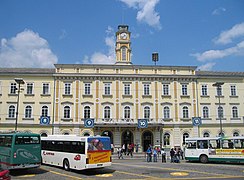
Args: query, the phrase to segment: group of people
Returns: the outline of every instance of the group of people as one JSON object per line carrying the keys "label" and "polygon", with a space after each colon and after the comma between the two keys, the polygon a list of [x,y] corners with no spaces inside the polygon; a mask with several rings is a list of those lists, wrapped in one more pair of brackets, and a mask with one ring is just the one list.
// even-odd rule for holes
{"label": "group of people", "polygon": [[152,162],[153,159],[153,162],[157,162],[158,161],[158,157],[159,157],[161,153],[162,156],[162,163],[165,162],[166,162],[166,154],[163,148],[161,150],[160,147],[152,147],[150,144],[146,152],[147,162]]}
{"label": "group of people", "polygon": [[170,153],[171,163],[180,163],[180,159],[183,160],[184,158],[184,153],[182,149],[181,148],[175,149],[177,148],[171,148]]}
{"label": "group of people", "polygon": [[126,144],[123,144],[122,147],[118,147],[117,149],[118,157],[119,159],[123,159],[123,154],[129,156],[129,154],[132,159],[133,155],[133,154],[135,146],[133,143],[129,143],[131,144],[127,144],[127,147]]}

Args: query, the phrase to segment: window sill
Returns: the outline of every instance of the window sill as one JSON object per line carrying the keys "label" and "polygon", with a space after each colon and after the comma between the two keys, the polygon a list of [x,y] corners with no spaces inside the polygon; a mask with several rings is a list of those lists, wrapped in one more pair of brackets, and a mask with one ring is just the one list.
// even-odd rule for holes
{"label": "window sill", "polygon": [[94,96],[90,94],[84,94],[82,95],[84,99],[84,97],[87,97],[92,98]]}
{"label": "window sill", "polygon": [[26,96],[34,96],[34,94],[23,94]]}
{"label": "window sill", "polygon": [[68,97],[72,98],[74,96],[71,94],[64,94],[61,96],[68,98]]}
{"label": "window sill", "polygon": [[201,95],[202,98],[209,98],[211,96],[207,95]]}
{"label": "window sill", "polygon": [[22,118],[22,120],[29,120],[27,121],[31,120],[34,121],[34,118]]}
{"label": "window sill", "polygon": [[235,96],[233,95],[228,96],[231,98],[238,98],[238,96],[236,94]]}
{"label": "window sill", "polygon": [[181,121],[191,121],[191,119],[189,118],[180,118]]}
{"label": "window sill", "polygon": [[213,120],[210,118],[202,118],[202,120]]}
{"label": "window sill", "polygon": [[161,95],[162,98],[171,98],[171,95]]}
{"label": "window sill", "polygon": [[230,118],[230,120],[241,120],[241,118]]}
{"label": "window sill", "polygon": [[142,95],[143,98],[152,98],[152,95]]}
{"label": "window sill", "polygon": [[190,98],[190,95],[182,95],[179,97],[184,98]]}
{"label": "window sill", "polygon": [[166,121],[173,121],[173,119],[171,118],[164,118],[161,120]]}
{"label": "window sill", "polygon": [[224,96],[223,95],[217,96],[219,95],[215,95],[216,98],[224,98]]}
{"label": "window sill", "polygon": [[112,98],[114,96],[110,94],[109,95],[105,94],[101,96],[105,97],[103,98]]}
{"label": "window sill", "polygon": [[72,121],[74,120],[71,118],[61,118],[62,121],[67,121],[65,122]]}
{"label": "window sill", "polygon": [[132,98],[132,95],[122,95],[123,98]]}
{"label": "window sill", "polygon": [[9,93],[8,96],[18,96],[18,94],[16,93]]}
{"label": "window sill", "polygon": [[6,118],[6,120],[16,120],[16,118],[8,118],[10,117]]}
{"label": "window sill", "polygon": [[48,97],[52,95],[50,94],[41,94],[41,96],[46,97]]}

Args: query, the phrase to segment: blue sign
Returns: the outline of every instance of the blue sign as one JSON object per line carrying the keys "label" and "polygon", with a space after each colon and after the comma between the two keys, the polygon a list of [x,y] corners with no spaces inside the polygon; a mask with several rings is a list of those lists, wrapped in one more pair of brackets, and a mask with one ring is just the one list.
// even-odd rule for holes
{"label": "blue sign", "polygon": [[202,122],[201,117],[192,117],[192,120],[193,126],[198,126],[202,124]]}
{"label": "blue sign", "polygon": [[84,126],[87,128],[93,128],[94,126],[94,119],[85,119],[84,122]]}
{"label": "blue sign", "polygon": [[42,125],[46,125],[50,124],[50,116],[41,116],[40,119],[40,124]]}
{"label": "blue sign", "polygon": [[147,119],[138,119],[138,128],[147,128],[148,127],[148,123]]}

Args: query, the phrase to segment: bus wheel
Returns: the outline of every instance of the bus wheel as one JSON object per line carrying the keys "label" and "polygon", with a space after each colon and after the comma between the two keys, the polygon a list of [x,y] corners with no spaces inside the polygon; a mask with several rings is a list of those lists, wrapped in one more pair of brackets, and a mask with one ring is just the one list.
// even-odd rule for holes
{"label": "bus wheel", "polygon": [[207,163],[208,161],[208,157],[205,155],[201,155],[200,158],[200,162],[203,163]]}
{"label": "bus wheel", "polygon": [[71,170],[70,169],[70,167],[69,162],[66,158],[63,163],[63,168],[67,171]]}

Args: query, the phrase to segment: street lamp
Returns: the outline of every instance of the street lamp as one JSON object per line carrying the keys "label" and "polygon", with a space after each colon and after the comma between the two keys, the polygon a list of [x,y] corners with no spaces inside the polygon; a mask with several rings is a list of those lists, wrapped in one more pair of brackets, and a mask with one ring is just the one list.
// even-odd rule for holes
{"label": "street lamp", "polygon": [[15,130],[16,131],[17,131],[17,127],[18,117],[19,103],[20,88],[21,84],[24,84],[25,83],[23,79],[21,78],[16,78],[14,79],[17,84],[18,84],[18,89],[17,87],[18,91],[17,104],[16,115]]}
{"label": "street lamp", "polygon": [[220,94],[221,90],[221,86],[225,83],[223,82],[217,82],[212,85],[215,87],[217,87],[217,94],[219,102],[218,103],[218,109],[217,113],[218,111],[218,115],[220,122],[220,135],[222,138],[223,134],[222,121],[221,117],[222,119],[221,115],[222,116],[220,112],[221,105],[220,104],[220,100],[221,92]]}
{"label": "street lamp", "polygon": [[157,52],[153,52],[155,53],[152,53],[152,61],[156,62],[155,63],[155,67],[156,65],[156,63],[159,59],[158,53]]}

